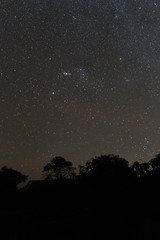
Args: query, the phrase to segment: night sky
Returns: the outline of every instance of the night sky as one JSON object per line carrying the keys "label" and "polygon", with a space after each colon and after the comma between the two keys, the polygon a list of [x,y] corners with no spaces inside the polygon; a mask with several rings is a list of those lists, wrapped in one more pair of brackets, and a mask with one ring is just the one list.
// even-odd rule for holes
{"label": "night sky", "polygon": [[131,163],[137,160],[148,161],[160,151],[160,26],[160,2],[155,0],[38,0],[0,0],[0,167],[6,165],[29,175],[29,178],[34,179],[40,178],[43,167],[55,156],[62,156],[73,162],[75,166],[82,165],[96,155],[113,153],[125,158]]}

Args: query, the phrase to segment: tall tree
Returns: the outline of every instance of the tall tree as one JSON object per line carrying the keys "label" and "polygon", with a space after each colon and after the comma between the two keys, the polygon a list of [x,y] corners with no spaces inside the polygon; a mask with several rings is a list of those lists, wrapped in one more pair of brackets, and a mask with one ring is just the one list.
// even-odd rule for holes
{"label": "tall tree", "polygon": [[88,161],[85,166],[79,166],[79,172],[80,176],[91,176],[101,178],[106,178],[104,177],[110,178],[123,177],[130,176],[131,174],[131,170],[130,170],[128,161],[123,158],[119,157],[119,155],[115,155],[111,154],[112,155],[102,155],[98,157],[92,158],[91,161]]}
{"label": "tall tree", "polygon": [[45,179],[49,179],[48,180],[52,179],[56,179],[60,180],[65,179],[70,179],[74,177],[76,173],[75,172],[76,168],[74,168],[72,163],[70,161],[66,161],[65,158],[58,156],[57,156],[53,158],[48,164],[44,166],[42,173],[45,177]]}

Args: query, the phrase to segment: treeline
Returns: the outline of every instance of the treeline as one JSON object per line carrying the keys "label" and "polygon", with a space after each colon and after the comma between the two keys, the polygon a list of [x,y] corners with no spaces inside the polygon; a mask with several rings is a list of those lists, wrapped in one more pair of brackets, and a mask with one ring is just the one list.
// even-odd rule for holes
{"label": "treeline", "polygon": [[[43,167],[42,172],[43,179],[48,181],[51,180],[65,180],[69,179],[73,181],[78,179],[89,180],[109,179],[130,178],[160,178],[160,154],[157,154],[154,158],[147,162],[141,162],[141,163],[137,161],[129,166],[129,162],[125,159],[117,155],[110,154],[106,155],[97,156],[86,162],[85,165],[79,165],[78,168],[74,167],[72,162],[68,161],[64,158],[59,156],[55,156],[52,160]],[[0,189],[4,191],[12,191],[17,189],[18,184],[27,181],[28,177],[20,172],[11,168],[5,166],[1,168],[0,175]]]}
{"label": "treeline", "polygon": [[[0,192],[1,196],[0,205],[1,219],[3,219],[2,232],[6,235],[6,239],[27,239],[36,239],[42,237],[48,240],[52,235],[54,239],[75,239],[79,240],[84,239],[88,240],[105,238],[114,240],[120,238],[128,240],[142,239],[137,237],[142,233],[144,237],[143,239],[148,239],[150,233],[148,225],[141,227],[142,223],[149,219],[150,222],[159,219],[160,211],[160,196],[159,192],[160,186],[160,154],[157,154],[154,158],[147,162],[135,162],[130,165],[128,161],[118,155],[109,154],[111,155],[103,155],[93,158],[77,168],[74,167],[72,162],[68,161],[62,157],[56,156],[42,168],[42,174],[44,181],[30,181],[24,189],[17,190],[18,184],[27,180],[27,176],[11,168],[3,167],[0,172]],[[160,239],[160,235],[158,231],[158,235],[151,235],[149,239]]]}
{"label": "treeline", "polygon": [[54,157],[48,164],[44,166],[42,176],[43,174],[44,179],[48,180],[59,179],[57,180],[65,179],[88,178],[104,178],[137,177],[160,177],[160,154],[157,154],[154,158],[147,162],[143,162],[141,163],[137,161],[130,166],[128,161],[126,159],[122,158],[118,155],[108,154],[110,155],[103,155],[93,158],[89,161],[87,161],[85,165],[79,165],[78,169],[73,166],[72,162],[66,160],[62,157]]}

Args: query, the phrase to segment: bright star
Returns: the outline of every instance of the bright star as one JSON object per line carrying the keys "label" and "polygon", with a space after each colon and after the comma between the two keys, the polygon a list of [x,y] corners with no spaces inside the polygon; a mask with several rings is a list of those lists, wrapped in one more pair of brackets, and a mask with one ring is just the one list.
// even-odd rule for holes
{"label": "bright star", "polygon": [[63,75],[68,76],[70,76],[73,75],[69,72],[63,72]]}

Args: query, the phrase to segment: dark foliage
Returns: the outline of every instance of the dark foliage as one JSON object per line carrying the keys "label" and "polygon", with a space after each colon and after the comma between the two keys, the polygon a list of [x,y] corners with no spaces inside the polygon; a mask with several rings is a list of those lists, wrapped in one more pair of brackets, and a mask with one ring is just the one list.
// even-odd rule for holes
{"label": "dark foliage", "polygon": [[5,166],[1,168],[0,175],[0,189],[6,191],[13,190],[17,188],[17,185],[21,183],[26,181],[28,177],[29,176],[24,175],[20,172],[11,168],[8,168]]}
{"label": "dark foliage", "polygon": [[151,159],[149,162],[150,167],[151,171],[150,169],[150,174],[149,175],[153,177],[160,178],[160,154],[158,154],[154,157],[156,158]]}
{"label": "dark foliage", "polygon": [[143,177],[148,176],[151,170],[150,168],[150,164],[146,162],[144,163],[140,163],[136,161],[137,162],[134,162],[132,166],[131,167],[131,168],[135,174],[137,178],[138,177]]}
{"label": "dark foliage", "polygon": [[46,165],[44,166],[43,173],[44,177],[45,175],[46,180],[56,179],[60,180],[65,179],[71,179],[75,177],[75,169],[70,161],[66,161],[63,157],[56,156]]}
{"label": "dark foliage", "polygon": [[133,176],[133,172],[131,168],[129,168],[129,164],[128,161],[123,158],[119,157],[119,155],[115,155],[111,154],[112,155],[102,155],[98,157],[92,158],[91,161],[88,161],[85,166],[79,166],[79,173],[81,177],[85,177],[100,178],[110,178],[114,179],[117,178],[128,177]]}

